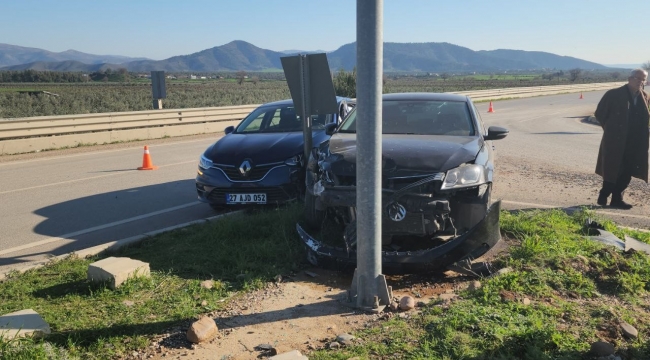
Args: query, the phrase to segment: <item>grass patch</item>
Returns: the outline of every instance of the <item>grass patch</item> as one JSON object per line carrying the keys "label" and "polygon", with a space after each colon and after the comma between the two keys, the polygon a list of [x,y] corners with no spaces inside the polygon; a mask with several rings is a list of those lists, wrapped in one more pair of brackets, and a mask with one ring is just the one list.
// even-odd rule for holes
{"label": "grass patch", "polygon": [[[242,292],[259,288],[279,274],[285,274],[299,269],[305,256],[295,231],[295,223],[301,212],[301,206],[294,206],[280,210],[269,210],[246,215],[237,213],[223,221],[217,221],[168,232],[110,255],[128,257],[148,262],[152,271],[150,278],[132,279],[113,292],[106,284],[93,283],[86,280],[87,265],[100,258],[81,259],[73,257],[22,274],[14,273],[4,282],[0,283],[0,314],[31,308],[38,312],[50,326],[53,333],[46,337],[47,343],[35,340],[31,342],[0,340],[0,358],[7,358],[12,352],[21,351],[26,359],[49,358],[40,354],[51,346],[64,349],[69,356],[87,359],[109,359],[123,356],[134,350],[146,348],[152,336],[181,323],[192,321],[200,314],[218,310],[226,304],[223,300]],[[213,279],[216,285],[210,291],[200,287],[200,280]]]}
{"label": "grass patch", "polygon": [[[509,267],[512,271],[496,277],[480,279],[483,287],[474,291],[463,290],[458,300],[448,303],[433,301],[407,319],[395,317],[354,333],[361,340],[354,345],[337,350],[320,350],[309,354],[310,359],[387,358],[438,359],[585,359],[591,343],[600,339],[616,345],[618,354],[627,359],[650,359],[650,346],[645,337],[650,330],[650,257],[640,252],[623,253],[586,238],[582,225],[594,213],[583,211],[568,215],[559,210],[501,213],[502,233],[515,244],[508,253],[495,261],[495,267]],[[131,280],[114,292],[104,285],[86,281],[86,266],[99,258],[83,259],[71,258],[22,274],[15,273],[0,285],[0,314],[31,308],[44,317],[53,332],[43,340],[26,339],[0,340],[0,358],[33,359],[67,358],[110,359],[147,347],[152,337],[180,324],[184,326],[201,314],[219,310],[234,296],[263,286],[277,275],[300,270],[305,253],[293,227],[301,217],[302,206],[297,204],[290,207],[236,215],[223,220],[185,228],[162,234],[111,255],[126,256],[150,263],[152,278]],[[622,238],[625,233],[650,244],[650,234],[617,227],[613,222],[598,220],[610,231]],[[631,340],[623,338],[619,324],[622,320],[638,328],[640,338]],[[212,290],[201,289],[200,280],[213,279],[216,283]]]}
{"label": "grass patch", "polygon": [[[358,345],[337,351],[320,351],[310,355],[310,359],[345,359],[355,356],[366,358],[453,359],[589,359],[590,344],[600,339],[616,345],[618,354],[627,359],[650,359],[650,345],[643,336],[650,331],[650,284],[650,258],[641,252],[622,253],[586,238],[582,228],[586,218],[594,215],[588,212],[580,212],[570,216],[558,210],[513,213],[501,212],[501,231],[516,243],[507,256],[500,258],[495,265],[499,267],[510,267],[512,271],[497,277],[481,279],[482,288],[471,292],[467,290],[460,293],[460,300],[447,304],[437,301],[426,306],[421,313],[407,320],[395,319],[355,334],[362,340]],[[608,229],[620,236],[625,232],[645,242],[650,242],[649,234],[616,228],[610,221],[602,221]],[[618,324],[624,320],[638,329],[640,335],[639,339],[631,340],[623,338]],[[531,301],[529,305],[522,303],[525,297]]]}

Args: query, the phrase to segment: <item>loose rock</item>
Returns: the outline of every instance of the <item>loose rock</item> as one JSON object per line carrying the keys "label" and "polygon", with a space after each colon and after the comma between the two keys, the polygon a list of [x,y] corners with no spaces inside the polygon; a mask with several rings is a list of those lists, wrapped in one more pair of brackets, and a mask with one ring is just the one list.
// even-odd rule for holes
{"label": "loose rock", "polygon": [[638,330],[627,322],[622,322],[620,325],[624,336],[634,339],[638,337]]}
{"label": "loose rock", "polygon": [[187,340],[193,343],[198,343],[203,342],[209,340],[217,334],[218,330],[217,326],[215,322],[212,318],[208,317],[203,317],[203,318],[193,323],[188,330],[186,334]]}
{"label": "loose rock", "polygon": [[209,290],[213,288],[214,284],[213,280],[205,280],[200,283],[200,286],[205,289],[207,289]]}
{"label": "loose rock", "polygon": [[415,306],[415,301],[413,297],[407,295],[407,296],[402,297],[399,304],[400,309],[407,311],[413,309]]}
{"label": "loose rock", "polygon": [[339,349],[341,346],[341,344],[335,341],[333,342],[332,342],[328,345],[329,349]]}
{"label": "loose rock", "polygon": [[395,302],[397,301],[392,301],[390,304],[390,309],[393,311],[397,311],[399,308],[399,303]]}
{"label": "loose rock", "polygon": [[458,296],[457,294],[451,293],[444,293],[446,294],[441,294],[439,297],[439,299],[445,302],[448,302],[453,300],[457,298]]}
{"label": "loose rock", "polygon": [[524,299],[523,297],[522,303],[525,305],[530,305],[531,302],[529,298],[525,297]]}
{"label": "loose rock", "polygon": [[124,305],[128,307],[134,306],[134,302],[130,300],[125,300],[121,303]]}
{"label": "loose rock", "polygon": [[506,274],[512,272],[512,268],[508,267],[498,270],[494,275],[494,276],[498,276]]}
{"label": "loose rock", "polygon": [[477,290],[477,289],[481,288],[482,285],[480,281],[473,281],[469,284],[468,289],[468,290],[473,291]]}
{"label": "loose rock", "polygon": [[344,345],[351,345],[355,337],[349,334],[345,333],[337,336],[336,341]]}
{"label": "loose rock", "polygon": [[613,345],[607,342],[602,341],[598,341],[591,344],[591,346],[590,353],[595,356],[600,357],[604,357],[615,354],[615,349]]}

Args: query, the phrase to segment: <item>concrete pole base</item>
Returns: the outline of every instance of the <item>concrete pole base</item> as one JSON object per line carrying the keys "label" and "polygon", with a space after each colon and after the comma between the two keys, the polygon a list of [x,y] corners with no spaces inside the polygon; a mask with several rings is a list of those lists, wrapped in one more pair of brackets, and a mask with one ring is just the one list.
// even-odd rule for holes
{"label": "concrete pole base", "polygon": [[348,290],[347,303],[346,305],[371,313],[380,313],[390,304],[392,297],[392,287],[388,286],[384,274],[379,274],[377,280],[377,289],[378,293],[373,295],[374,297],[374,304],[371,306],[359,306],[357,297],[358,297],[358,280],[357,273],[358,269],[355,269],[350,290]]}

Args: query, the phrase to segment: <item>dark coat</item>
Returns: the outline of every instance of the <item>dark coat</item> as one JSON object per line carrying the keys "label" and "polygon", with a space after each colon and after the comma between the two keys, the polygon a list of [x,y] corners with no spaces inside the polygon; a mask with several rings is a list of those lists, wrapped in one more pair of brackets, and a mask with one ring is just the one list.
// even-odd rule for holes
{"label": "dark coat", "polygon": [[[628,132],[628,114],[629,96],[627,85],[607,91],[598,104],[595,116],[602,127],[604,131],[600,146],[596,168],[596,173],[602,176],[605,181],[615,183],[619,174],[627,141],[632,137]],[[634,153],[632,176],[648,182],[648,155],[649,139],[648,134],[644,132],[644,136],[635,136]],[[641,95],[645,104],[644,111],[640,111],[641,121],[646,125],[644,129],[647,133],[650,119],[650,97],[647,92],[642,91]]]}

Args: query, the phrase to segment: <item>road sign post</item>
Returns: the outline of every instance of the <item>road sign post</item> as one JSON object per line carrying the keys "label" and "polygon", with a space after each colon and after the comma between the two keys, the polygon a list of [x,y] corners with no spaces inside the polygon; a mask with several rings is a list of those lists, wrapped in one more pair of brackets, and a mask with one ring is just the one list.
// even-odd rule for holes
{"label": "road sign post", "polygon": [[308,160],[313,144],[311,115],[317,115],[335,113],[338,111],[336,96],[328,63],[326,54],[322,53],[320,54],[299,55],[287,57],[282,57],[281,61],[287,82],[296,111],[300,115],[303,122],[304,148],[304,156],[305,162]]}
{"label": "road sign post", "polygon": [[166,96],[165,75],[165,71],[151,71],[152,90],[153,104],[153,109],[162,109],[162,99],[167,97]]}

